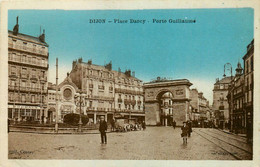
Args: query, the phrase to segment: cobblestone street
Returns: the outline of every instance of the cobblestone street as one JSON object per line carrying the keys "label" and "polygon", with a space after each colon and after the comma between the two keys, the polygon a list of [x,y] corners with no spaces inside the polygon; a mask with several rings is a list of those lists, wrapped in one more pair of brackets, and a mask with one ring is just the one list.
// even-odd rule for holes
{"label": "cobblestone street", "polygon": [[17,133],[13,132],[9,133],[9,158],[12,159],[90,159],[102,159],[121,160],[125,159],[138,160],[150,160],[155,159],[168,160],[226,160],[247,159],[251,159],[251,147],[245,142],[245,138],[231,134],[227,134],[221,131],[214,129],[193,129],[192,136],[188,140],[188,145],[182,145],[181,131],[180,128],[173,129],[172,127],[147,127],[146,131],[136,131],[124,133],[108,133],[108,144],[100,144],[100,134],[65,135],[22,133]]}

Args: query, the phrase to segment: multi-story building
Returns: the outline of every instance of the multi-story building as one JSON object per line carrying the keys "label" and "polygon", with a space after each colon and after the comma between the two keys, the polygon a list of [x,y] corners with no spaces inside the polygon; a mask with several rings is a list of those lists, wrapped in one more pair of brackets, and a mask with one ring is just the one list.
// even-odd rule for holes
{"label": "multi-story building", "polygon": [[237,66],[236,70],[236,74],[232,80],[230,85],[229,88],[228,96],[227,96],[229,104],[230,124],[230,128],[231,132],[241,133],[245,133],[245,130],[246,126],[245,121],[244,102],[244,81],[243,68],[242,68],[240,63],[238,63]]}
{"label": "multi-story building", "polygon": [[253,111],[254,87],[254,40],[252,40],[250,44],[247,47],[247,52],[244,56],[243,58],[244,62],[244,74],[245,90],[245,94],[244,107],[246,115],[246,122],[248,138],[251,139],[252,139],[253,131]]}
{"label": "multi-story building", "polygon": [[173,119],[173,97],[171,93],[170,92],[166,92],[166,93],[162,95],[161,100],[161,113],[162,115],[160,119],[162,120],[160,120],[162,124],[163,125],[165,126],[172,125]]}
{"label": "multi-story building", "polygon": [[112,70],[112,64],[111,62],[103,66],[92,64],[91,59],[87,62],[83,62],[82,58],[77,61],[73,61],[72,67],[72,71],[70,73],[70,77],[73,83],[82,91],[87,94],[86,108],[86,112],[90,119],[95,123],[96,123],[100,116],[105,116],[105,118],[109,123],[113,117],[117,117],[134,118],[141,120],[140,121],[144,120],[145,113],[144,115],[143,100],[144,102],[143,92],[142,81],[136,78],[134,72],[132,74],[130,70],[126,70],[123,74],[120,69],[117,71]]}
{"label": "multi-story building", "polygon": [[191,102],[190,100],[191,109],[190,120],[197,123],[197,122],[204,126],[204,123],[208,121],[208,115],[210,111],[209,107],[209,103],[207,99],[204,97],[202,92],[198,92],[198,90],[196,89],[191,89],[190,92],[190,96]]}
{"label": "multi-story building", "polygon": [[213,96],[213,103],[212,107],[215,117],[214,123],[216,127],[223,128],[228,128],[229,124],[229,109],[227,97],[229,85],[232,79],[232,75],[231,77],[225,77],[222,79],[221,80],[217,79],[215,85],[214,83]]}
{"label": "multi-story building", "polygon": [[48,52],[48,45],[45,41],[45,32],[38,37],[36,37],[20,33],[19,31],[18,16],[17,18],[17,24],[14,26],[13,31],[8,31],[8,76],[9,74],[8,83],[8,118],[18,121],[27,120],[31,120],[46,121],[45,117],[47,110],[47,84],[48,62],[49,53]]}

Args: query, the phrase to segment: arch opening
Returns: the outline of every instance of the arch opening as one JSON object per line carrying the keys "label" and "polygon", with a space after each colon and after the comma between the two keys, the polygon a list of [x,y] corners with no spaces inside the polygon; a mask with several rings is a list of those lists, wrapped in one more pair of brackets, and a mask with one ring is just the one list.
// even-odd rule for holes
{"label": "arch opening", "polygon": [[159,111],[160,125],[163,126],[172,126],[174,120],[173,111],[173,95],[171,91],[167,90],[162,90],[164,91],[160,91],[156,97],[157,101],[158,99],[159,107]]}

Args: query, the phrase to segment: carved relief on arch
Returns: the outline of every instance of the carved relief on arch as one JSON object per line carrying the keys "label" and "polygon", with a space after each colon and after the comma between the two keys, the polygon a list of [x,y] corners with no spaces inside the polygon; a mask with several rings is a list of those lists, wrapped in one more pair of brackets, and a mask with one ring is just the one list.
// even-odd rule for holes
{"label": "carved relief on arch", "polygon": [[159,89],[156,93],[154,97],[154,99],[158,100],[158,97],[162,96],[164,93],[170,92],[172,95],[172,97],[174,97],[174,93],[173,90],[167,89]]}

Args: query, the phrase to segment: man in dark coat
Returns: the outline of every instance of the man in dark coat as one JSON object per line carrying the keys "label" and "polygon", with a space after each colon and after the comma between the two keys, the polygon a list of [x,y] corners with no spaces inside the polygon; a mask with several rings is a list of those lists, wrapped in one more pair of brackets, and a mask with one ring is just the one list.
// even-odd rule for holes
{"label": "man in dark coat", "polygon": [[142,127],[144,131],[146,129],[146,125],[144,120],[142,123]]}
{"label": "man in dark coat", "polygon": [[173,127],[175,130],[176,124],[175,119],[173,122]]}
{"label": "man in dark coat", "polygon": [[104,144],[104,143],[107,144],[107,138],[106,134],[107,128],[107,124],[105,120],[104,121],[104,116],[102,116],[101,115],[100,122],[99,130],[101,134],[101,143]]}
{"label": "man in dark coat", "polygon": [[187,144],[187,137],[189,129],[189,128],[186,123],[187,122],[183,122],[183,126],[181,128],[182,131],[181,136],[183,139],[183,144]]}

